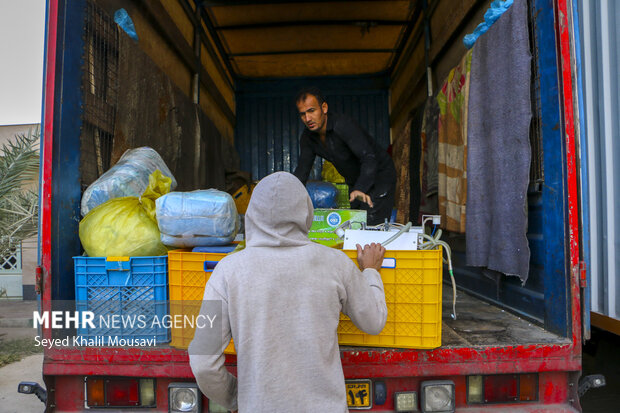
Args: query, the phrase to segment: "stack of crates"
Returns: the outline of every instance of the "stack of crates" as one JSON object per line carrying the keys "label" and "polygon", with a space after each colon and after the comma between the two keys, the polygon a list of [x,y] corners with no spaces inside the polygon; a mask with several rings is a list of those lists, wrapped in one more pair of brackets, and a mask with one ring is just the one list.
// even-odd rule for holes
{"label": "stack of crates", "polygon": [[[441,346],[442,300],[442,249],[435,250],[405,251],[387,251],[385,257],[381,274],[384,285],[388,315],[385,327],[379,335],[369,335],[357,329],[351,320],[342,314],[337,331],[340,345],[355,346],[431,349]],[[197,253],[186,250],[169,251],[170,312],[172,316],[179,314],[195,317],[199,312],[204,292],[204,288],[213,268],[226,254],[218,253]],[[173,328],[171,332],[171,346],[186,349],[193,338],[194,328]],[[357,264],[357,251],[343,251]],[[234,347],[232,341],[224,352],[229,354],[234,353]]]}
{"label": "stack of crates", "polygon": [[170,340],[165,318],[168,314],[167,257],[163,256],[141,257],[96,257],[76,256],[74,260],[76,311],[81,312],[88,311],[94,314],[93,328],[88,325],[80,325],[77,330],[77,336],[89,340],[99,340],[106,344],[112,339],[155,339],[157,344],[166,343]]}
{"label": "stack of crates", "polygon": [[[194,319],[198,316],[203,300],[205,286],[216,264],[227,255],[226,253],[208,252],[193,252],[188,249],[180,249],[168,252],[169,267],[170,313],[173,318],[177,317]],[[179,326],[172,325],[170,346],[186,350],[194,337],[195,327],[186,322]],[[228,355],[235,353],[232,339],[225,351]]]}

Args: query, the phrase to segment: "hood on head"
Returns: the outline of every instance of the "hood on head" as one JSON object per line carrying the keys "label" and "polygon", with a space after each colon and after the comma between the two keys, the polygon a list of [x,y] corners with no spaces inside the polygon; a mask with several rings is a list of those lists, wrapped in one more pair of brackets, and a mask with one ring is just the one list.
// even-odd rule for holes
{"label": "hood on head", "polygon": [[313,220],[313,208],[311,200],[305,187],[298,178],[287,172],[276,172],[262,179],[253,190],[245,217],[246,245],[250,247],[265,246],[271,247],[294,246],[302,245],[311,242],[308,238],[308,233]]}

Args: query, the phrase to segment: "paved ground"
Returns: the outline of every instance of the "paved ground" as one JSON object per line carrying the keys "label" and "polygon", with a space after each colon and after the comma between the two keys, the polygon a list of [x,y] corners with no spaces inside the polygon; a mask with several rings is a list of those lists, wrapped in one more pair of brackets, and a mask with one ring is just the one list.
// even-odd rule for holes
{"label": "paved ground", "polygon": [[[26,395],[17,393],[17,384],[22,381],[33,381],[43,385],[41,373],[43,360],[43,355],[39,354],[26,357],[20,361],[0,368],[0,413],[44,412],[44,406],[35,395]],[[24,301],[0,300],[0,342],[5,341],[26,338],[33,338],[38,333],[32,327],[32,314],[37,308],[37,301]]]}
{"label": "paved ground", "polygon": [[44,405],[36,396],[17,393],[17,386],[20,381],[33,381],[42,384],[41,368],[43,360],[43,354],[26,357],[21,361],[0,368],[0,413],[5,413],[44,412]]}
{"label": "paved ground", "polygon": [[28,301],[0,299],[0,339],[4,338],[6,339],[33,338],[36,334],[36,330],[32,328],[33,311],[37,311],[38,307],[37,301]]}

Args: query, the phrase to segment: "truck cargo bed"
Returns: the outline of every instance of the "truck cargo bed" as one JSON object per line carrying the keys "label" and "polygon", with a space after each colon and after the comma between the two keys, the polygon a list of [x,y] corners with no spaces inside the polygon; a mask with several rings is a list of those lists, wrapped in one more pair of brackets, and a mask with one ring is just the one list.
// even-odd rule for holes
{"label": "truck cargo bed", "polygon": [[458,319],[453,320],[451,316],[452,306],[452,288],[444,283],[443,293],[442,332],[442,347],[506,346],[534,344],[559,344],[570,343],[570,340],[547,331],[540,326],[489,303],[459,290],[457,294],[456,310]]}

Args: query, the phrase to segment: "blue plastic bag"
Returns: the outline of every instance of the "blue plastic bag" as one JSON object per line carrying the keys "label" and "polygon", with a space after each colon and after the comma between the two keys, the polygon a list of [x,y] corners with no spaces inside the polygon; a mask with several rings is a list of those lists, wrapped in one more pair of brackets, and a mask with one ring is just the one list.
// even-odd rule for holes
{"label": "blue plastic bag", "polygon": [[484,16],[485,20],[477,26],[473,33],[466,35],[463,40],[465,46],[468,50],[473,47],[477,39],[489,29],[509,7],[513,4],[513,0],[496,0],[491,3],[490,8],[486,11]]}
{"label": "blue plastic bag", "polygon": [[115,23],[119,25],[127,35],[135,41],[138,41],[138,38],[134,24],[131,18],[125,9],[123,8],[117,10],[114,14],[114,19]]}
{"label": "blue plastic bag", "polygon": [[316,181],[309,181],[306,186],[314,207],[315,208],[337,208],[337,200],[338,190],[334,185],[328,182]]}

